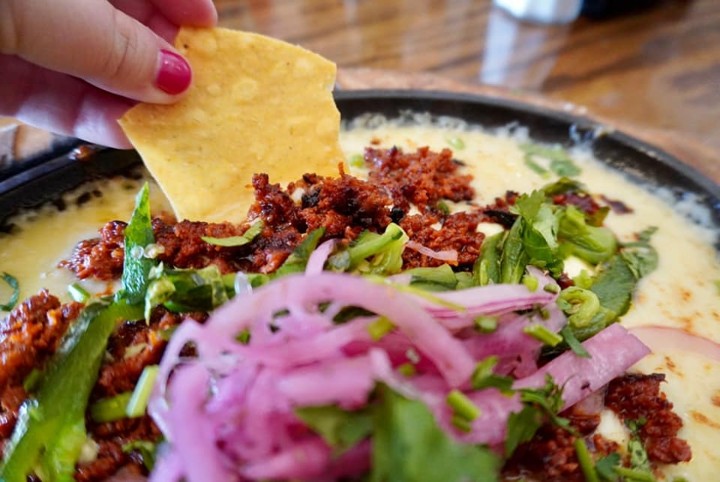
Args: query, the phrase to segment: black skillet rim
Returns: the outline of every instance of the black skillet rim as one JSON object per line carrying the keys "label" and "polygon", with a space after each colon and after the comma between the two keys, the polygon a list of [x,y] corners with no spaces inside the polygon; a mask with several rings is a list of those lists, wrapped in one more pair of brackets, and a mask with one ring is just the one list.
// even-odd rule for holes
{"label": "black skillet rim", "polygon": [[[335,91],[335,97],[344,121],[369,112],[382,114],[390,118],[396,117],[407,111],[428,112],[435,116],[455,117],[490,129],[520,124],[529,128],[531,138],[537,141],[559,143],[568,147],[596,132],[603,133],[591,140],[590,145],[596,156],[611,167],[644,184],[650,189],[662,186],[671,189],[678,200],[692,192],[710,209],[714,223],[720,226],[720,186],[697,170],[657,147],[585,117],[566,112],[552,110],[512,100],[493,97],[437,91],[391,90]],[[90,156],[77,156],[77,150],[57,156],[0,182],[0,226],[5,225],[9,217],[21,210],[33,208],[56,199],[61,194],[90,180],[122,173],[140,161],[136,152],[97,148]]]}

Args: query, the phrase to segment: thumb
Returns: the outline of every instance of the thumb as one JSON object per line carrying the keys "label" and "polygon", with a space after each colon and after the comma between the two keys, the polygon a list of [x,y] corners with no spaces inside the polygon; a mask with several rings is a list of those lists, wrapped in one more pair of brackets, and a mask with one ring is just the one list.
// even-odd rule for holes
{"label": "thumb", "polygon": [[102,0],[69,0],[59,1],[37,0],[0,0],[0,52],[16,55],[34,64],[83,79],[96,86],[124,97],[151,103],[171,103],[191,84],[191,70],[187,61],[174,50],[172,46],[144,25]]}

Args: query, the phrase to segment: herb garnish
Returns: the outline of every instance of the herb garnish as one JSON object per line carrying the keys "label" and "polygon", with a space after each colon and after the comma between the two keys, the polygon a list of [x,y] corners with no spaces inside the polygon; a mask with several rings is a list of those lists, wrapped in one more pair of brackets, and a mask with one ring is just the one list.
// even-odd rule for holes
{"label": "herb garnish", "polygon": [[485,447],[459,443],[455,441],[439,427],[433,415],[424,403],[405,398],[384,385],[379,385],[377,391],[378,399],[373,411],[372,465],[370,481],[375,482],[393,481],[458,482],[470,480],[496,481],[500,466],[500,460],[492,451]]}
{"label": "herb garnish", "polygon": [[125,253],[123,271],[121,280],[122,288],[116,295],[116,300],[124,300],[131,304],[135,304],[143,302],[149,282],[150,271],[158,262],[143,255],[145,247],[155,242],[151,218],[149,202],[149,186],[146,182],[137,195],[135,208],[124,233],[125,238],[124,243]]}
{"label": "herb garnish", "polygon": [[558,176],[569,177],[580,175],[581,171],[569,156],[564,148],[557,146],[544,146],[532,143],[527,143],[520,146],[525,153],[525,163],[530,169],[544,177],[549,177],[551,171]]}
{"label": "herb garnish", "polygon": [[13,276],[5,272],[3,272],[0,276],[1,279],[11,288],[12,292],[7,302],[5,303],[0,303],[0,310],[6,311],[10,311],[14,308],[18,301],[20,292],[18,280]]}
{"label": "herb garnish", "polygon": [[563,406],[562,393],[562,388],[555,384],[551,376],[547,374],[545,386],[538,389],[530,389],[526,388],[518,390],[520,398],[524,405],[523,409],[519,412],[510,414],[507,427],[507,437],[505,441],[505,457],[510,457],[519,445],[530,440],[547,419],[553,424],[570,432],[575,433],[567,419],[557,415]]}
{"label": "herb garnish", "polygon": [[260,220],[251,225],[242,235],[221,238],[206,236],[201,237],[202,240],[209,244],[224,247],[239,247],[250,243],[264,230],[264,223]]}

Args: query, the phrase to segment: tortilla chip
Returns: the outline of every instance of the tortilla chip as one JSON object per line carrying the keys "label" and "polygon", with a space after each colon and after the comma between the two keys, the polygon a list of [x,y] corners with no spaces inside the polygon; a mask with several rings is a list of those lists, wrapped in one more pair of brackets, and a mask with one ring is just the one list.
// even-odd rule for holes
{"label": "tortilla chip", "polygon": [[272,182],[285,183],[296,180],[306,172],[335,177],[338,173],[338,164],[345,161],[338,141],[340,116],[332,97],[336,69],[333,63],[311,52],[278,40],[255,34],[224,29],[187,29],[183,28],[176,39],[176,46],[193,67],[193,83],[185,98],[173,105],[140,104],[129,111],[120,121],[121,126],[168,197],[178,219],[210,221],[243,221],[254,198],[250,180],[254,173],[268,173]]}

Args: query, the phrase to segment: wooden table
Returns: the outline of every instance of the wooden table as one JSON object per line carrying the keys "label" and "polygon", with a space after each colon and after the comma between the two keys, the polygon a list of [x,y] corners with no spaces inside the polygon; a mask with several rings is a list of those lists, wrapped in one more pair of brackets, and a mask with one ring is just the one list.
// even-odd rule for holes
{"label": "wooden table", "polygon": [[573,110],[590,113],[649,138],[676,145],[674,152],[708,163],[715,159],[718,165],[707,168],[720,170],[720,69],[720,0],[658,0],[653,8],[613,18],[600,20],[582,18],[569,25],[537,25],[520,22],[492,5],[491,0],[216,0],[221,25],[274,36],[303,46],[334,60],[340,68],[339,85],[346,88],[381,87],[429,87],[513,96],[562,107],[571,102]]}

